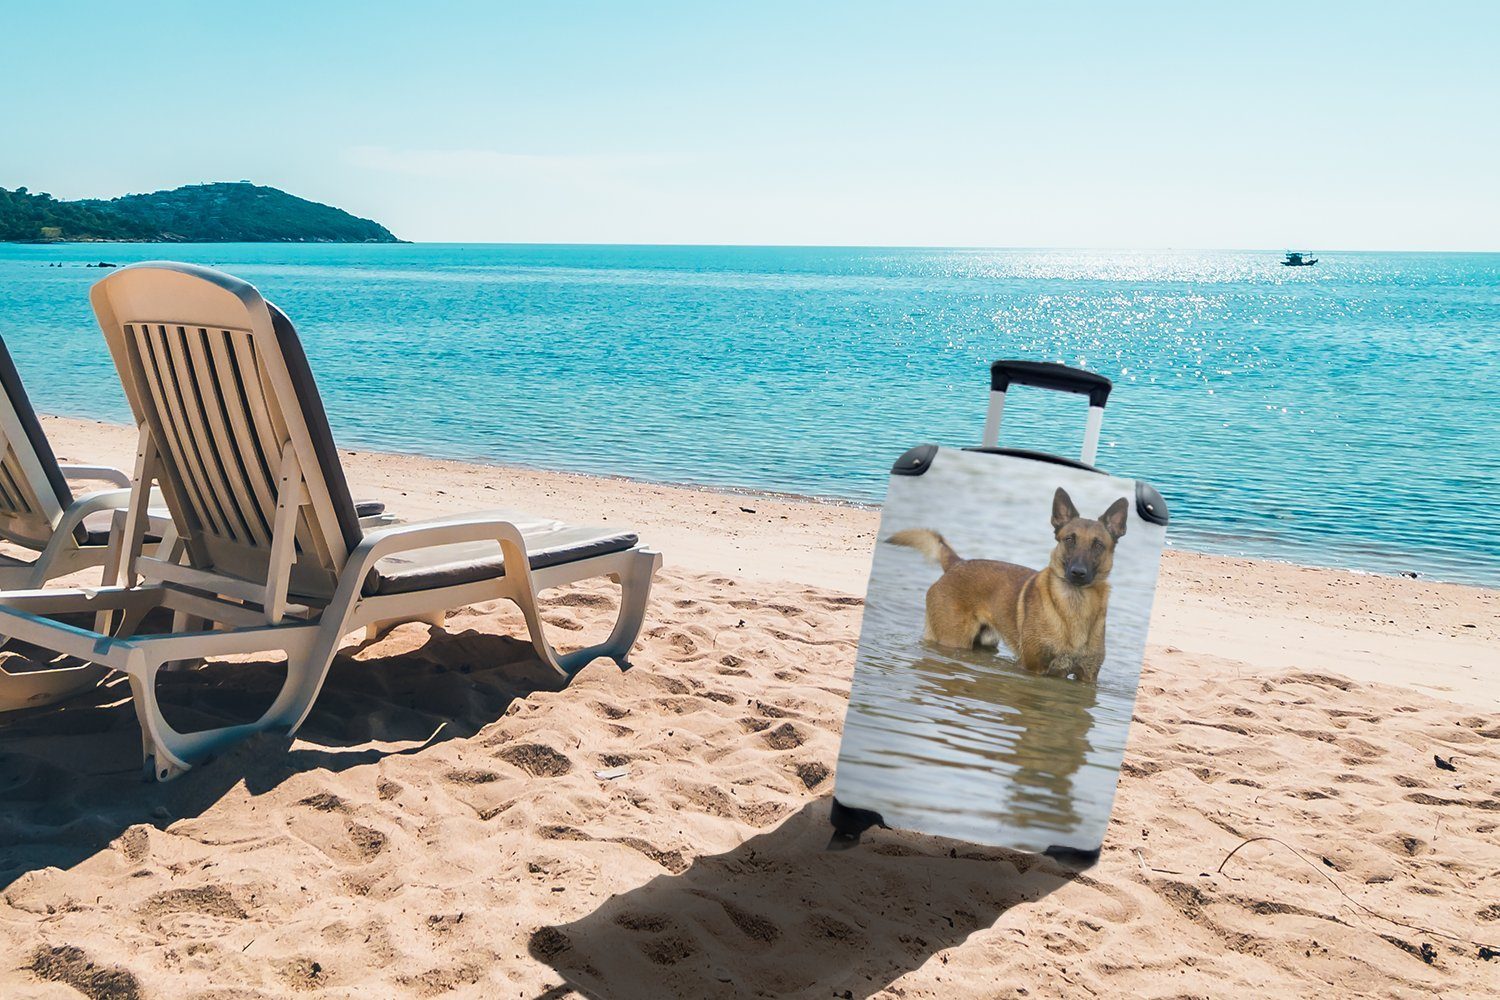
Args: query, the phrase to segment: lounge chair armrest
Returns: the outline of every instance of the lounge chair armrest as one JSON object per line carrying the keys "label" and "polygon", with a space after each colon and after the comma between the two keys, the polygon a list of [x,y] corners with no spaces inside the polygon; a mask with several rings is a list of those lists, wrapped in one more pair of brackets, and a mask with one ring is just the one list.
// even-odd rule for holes
{"label": "lounge chair armrest", "polygon": [[527,567],[525,542],[520,530],[510,519],[509,515],[487,512],[480,512],[471,515],[418,522],[407,522],[367,531],[363,541],[350,555],[345,572],[355,572],[361,581],[381,558],[403,551],[477,541],[494,541],[500,543],[503,552],[508,546],[513,548],[521,559],[520,566]]}
{"label": "lounge chair armrest", "polygon": [[131,485],[131,479],[128,473],[114,467],[64,464],[59,466],[65,477],[70,480],[79,480],[108,482],[118,487],[127,488]]}
{"label": "lounge chair armrest", "polygon": [[55,530],[55,534],[70,534],[81,525],[85,518],[100,511],[116,510],[128,507],[133,492],[129,489],[112,489],[93,492],[77,499],[63,514]]}
{"label": "lounge chair armrest", "polygon": [[[126,509],[131,501],[132,490],[127,488],[96,491],[78,498],[63,514],[55,530],[57,534],[71,533],[89,516],[101,511]],[[165,496],[157,489],[153,488],[149,498],[149,508],[161,508],[165,506]]]}

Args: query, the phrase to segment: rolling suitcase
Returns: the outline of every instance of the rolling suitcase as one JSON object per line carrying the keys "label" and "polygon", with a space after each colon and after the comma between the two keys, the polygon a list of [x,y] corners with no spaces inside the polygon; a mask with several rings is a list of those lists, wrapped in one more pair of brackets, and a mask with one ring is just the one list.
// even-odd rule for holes
{"label": "rolling suitcase", "polygon": [[[992,365],[990,407],[981,448],[956,449],[924,444],[903,454],[893,467],[877,540],[835,782],[832,848],[853,846],[874,825],[1032,852],[1096,858],[1109,818],[1133,710],[1168,517],[1164,501],[1149,483],[1114,476],[1093,467],[1110,381],[1101,375],[1056,364],[1001,360]],[[1006,394],[1014,386],[1031,386],[1089,397],[1082,459],[997,447]]]}

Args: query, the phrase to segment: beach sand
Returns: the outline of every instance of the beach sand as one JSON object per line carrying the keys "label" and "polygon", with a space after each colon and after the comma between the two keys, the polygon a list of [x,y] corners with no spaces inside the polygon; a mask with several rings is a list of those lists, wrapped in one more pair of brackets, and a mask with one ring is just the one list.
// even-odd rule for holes
{"label": "beach sand", "polygon": [[[1490,996],[1499,989],[1500,901],[1500,688],[1493,676],[1500,639],[1500,595],[1496,591],[1169,551],[1118,799],[1101,861],[1080,873],[1044,858],[877,830],[852,852],[826,853],[827,810],[877,514],[867,509],[387,455],[347,453],[351,489],[408,516],[504,507],[632,525],[667,557],[632,671],[596,662],[563,688],[531,658],[519,614],[507,604],[459,611],[443,632],[412,624],[341,656],[309,724],[295,741],[262,735],[165,786],[140,782],[136,722],[120,682],[71,704],[0,721],[0,997],[516,996],[685,997]],[[271,690],[273,667],[240,664],[169,677],[178,713],[209,720]],[[599,637],[613,618],[612,587],[601,583],[558,592],[546,604],[552,639],[565,648]],[[49,418],[45,428],[66,461],[128,463],[134,440],[125,428]]]}

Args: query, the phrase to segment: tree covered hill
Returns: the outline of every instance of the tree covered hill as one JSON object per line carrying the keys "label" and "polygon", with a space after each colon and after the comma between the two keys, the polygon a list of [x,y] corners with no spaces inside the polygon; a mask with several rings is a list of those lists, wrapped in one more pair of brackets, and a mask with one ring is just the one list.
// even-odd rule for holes
{"label": "tree covered hill", "polygon": [[242,182],[193,185],[166,191],[101,200],[59,201],[46,194],[33,194],[23,187],[11,191],[0,187],[0,241],[21,242],[90,241],[205,242],[400,242],[389,230],[375,222],[350,215],[340,209],[295,197],[277,189]]}

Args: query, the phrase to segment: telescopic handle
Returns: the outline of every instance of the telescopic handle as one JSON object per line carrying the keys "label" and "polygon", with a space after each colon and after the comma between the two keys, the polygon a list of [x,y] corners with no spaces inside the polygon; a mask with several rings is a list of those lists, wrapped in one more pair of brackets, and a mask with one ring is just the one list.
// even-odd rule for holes
{"label": "telescopic handle", "polygon": [[1096,373],[1055,363],[1014,360],[998,360],[991,365],[991,396],[982,445],[990,449],[997,446],[1006,393],[1011,385],[1023,385],[1089,396],[1089,409],[1082,450],[1082,461],[1089,466],[1094,462],[1102,423],[1103,410],[1113,385],[1109,379]]}
{"label": "telescopic handle", "polygon": [[1092,407],[1104,407],[1112,388],[1110,379],[1096,373],[1056,363],[1019,360],[998,360],[991,365],[991,391],[1005,393],[1011,385],[1024,385],[1088,396]]}

